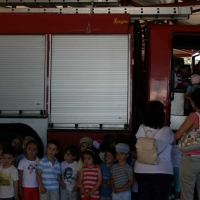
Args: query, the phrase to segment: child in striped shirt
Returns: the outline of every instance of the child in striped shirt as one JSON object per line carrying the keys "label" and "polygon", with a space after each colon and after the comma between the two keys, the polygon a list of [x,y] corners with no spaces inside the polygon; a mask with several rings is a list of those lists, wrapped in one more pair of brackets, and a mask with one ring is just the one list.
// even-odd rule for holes
{"label": "child in striped shirt", "polygon": [[130,149],[128,145],[124,143],[119,143],[115,146],[116,150],[116,157],[118,161],[118,163],[114,165],[113,166],[111,169],[111,184],[113,193],[112,194],[112,200],[123,200],[121,199],[127,200],[131,200],[131,187],[133,183],[133,172],[131,166],[127,164],[126,159],[129,155],[128,152],[129,154]]}
{"label": "child in striped shirt", "polygon": [[80,173],[79,179],[79,183],[81,192],[81,199],[84,200],[99,200],[99,187],[102,181],[102,177],[100,168],[96,163],[98,156],[92,148],[86,148],[82,153],[82,158],[84,165]]}
{"label": "child in striped shirt", "polygon": [[37,169],[37,179],[39,186],[40,196],[40,200],[55,200],[59,199],[59,187],[61,171],[60,164],[57,160],[55,156],[58,153],[60,144],[59,143],[58,141],[54,140],[49,140],[47,144],[46,151],[46,156],[42,158],[39,162]]}

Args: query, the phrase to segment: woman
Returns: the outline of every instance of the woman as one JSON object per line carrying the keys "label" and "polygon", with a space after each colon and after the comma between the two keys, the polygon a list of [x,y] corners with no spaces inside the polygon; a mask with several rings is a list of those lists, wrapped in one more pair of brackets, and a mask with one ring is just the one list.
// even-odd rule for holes
{"label": "woman", "polygon": [[186,101],[185,100],[185,105],[186,113],[184,114],[188,115],[189,113],[194,111],[192,107],[192,102],[191,95],[194,91],[195,89],[200,88],[200,84],[199,86],[200,80],[200,76],[197,74],[193,74],[191,77],[191,83],[187,88],[185,95]]}
{"label": "woman", "polygon": [[148,103],[146,111],[146,118],[144,124],[141,125],[136,135],[137,138],[141,137],[145,137],[144,128],[147,133],[147,136],[150,137],[156,132],[158,132],[154,135],[154,139],[156,139],[158,146],[158,153],[163,152],[159,156],[160,162],[156,165],[145,164],[140,162],[136,161],[134,169],[135,174],[138,184],[138,200],[167,200],[173,176],[173,168],[171,160],[171,144],[174,139],[174,135],[170,127],[164,126],[164,116],[165,116],[162,102],[156,101],[152,101]]}
{"label": "woman", "polygon": [[[181,200],[188,200],[193,199],[195,183],[196,183],[198,196],[199,200],[200,198],[200,150],[195,151],[185,152],[182,155],[181,162],[179,170],[180,181],[181,191]],[[175,138],[176,140],[180,139],[183,134],[190,129],[199,128],[199,119],[198,115],[194,112],[190,113],[184,122],[179,129],[175,134]],[[200,113],[200,88],[199,88],[195,90],[194,91],[191,96],[192,104],[193,109],[197,111],[196,112]]]}

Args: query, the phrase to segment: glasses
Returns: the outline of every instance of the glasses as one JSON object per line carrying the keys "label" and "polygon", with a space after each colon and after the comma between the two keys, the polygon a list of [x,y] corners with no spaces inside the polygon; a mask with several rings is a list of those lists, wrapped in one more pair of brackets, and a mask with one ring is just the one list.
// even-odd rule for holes
{"label": "glasses", "polygon": [[113,156],[109,155],[105,155],[105,158],[113,158]]}

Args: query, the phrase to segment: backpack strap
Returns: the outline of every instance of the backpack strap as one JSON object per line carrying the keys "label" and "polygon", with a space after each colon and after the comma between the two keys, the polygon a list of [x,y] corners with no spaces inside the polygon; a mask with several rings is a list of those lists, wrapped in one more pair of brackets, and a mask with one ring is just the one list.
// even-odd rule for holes
{"label": "backpack strap", "polygon": [[[146,136],[148,139],[147,132],[150,131],[152,133],[150,130],[146,131],[144,126],[143,124],[143,129]],[[160,129],[157,129],[155,133],[151,135],[153,136],[149,137],[152,138],[156,135],[156,132],[157,134]]]}

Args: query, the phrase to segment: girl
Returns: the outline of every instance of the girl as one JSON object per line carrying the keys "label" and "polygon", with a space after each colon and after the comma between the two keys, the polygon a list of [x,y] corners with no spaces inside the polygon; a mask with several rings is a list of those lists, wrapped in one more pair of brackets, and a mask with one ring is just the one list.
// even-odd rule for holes
{"label": "girl", "polygon": [[[186,200],[193,199],[194,193],[194,188],[196,183],[196,186],[198,195],[198,199],[200,199],[200,150],[196,150],[196,151],[183,152],[181,159],[179,171],[180,182],[181,192],[181,200]],[[199,119],[198,114],[200,114],[200,88],[196,89],[195,89],[191,96],[192,100],[192,105],[194,109],[197,112],[190,113],[179,129],[175,134],[175,140],[179,140],[186,131],[195,129],[199,129]]]}
{"label": "girl", "polygon": [[19,163],[18,167],[19,173],[19,195],[21,196],[21,200],[37,200],[39,199],[39,195],[38,184],[36,178],[36,170],[39,160],[39,159],[37,156],[38,151],[39,147],[38,142],[35,140],[31,140],[27,143],[26,150],[26,157],[22,159]]}
{"label": "girl", "polygon": [[96,165],[96,163],[98,156],[96,156],[94,149],[90,148],[86,148],[82,153],[82,158],[84,165],[80,173],[79,180],[80,187],[81,193],[81,199],[86,200],[98,200],[99,198],[99,187],[102,181],[102,177],[100,169],[98,165]]}

